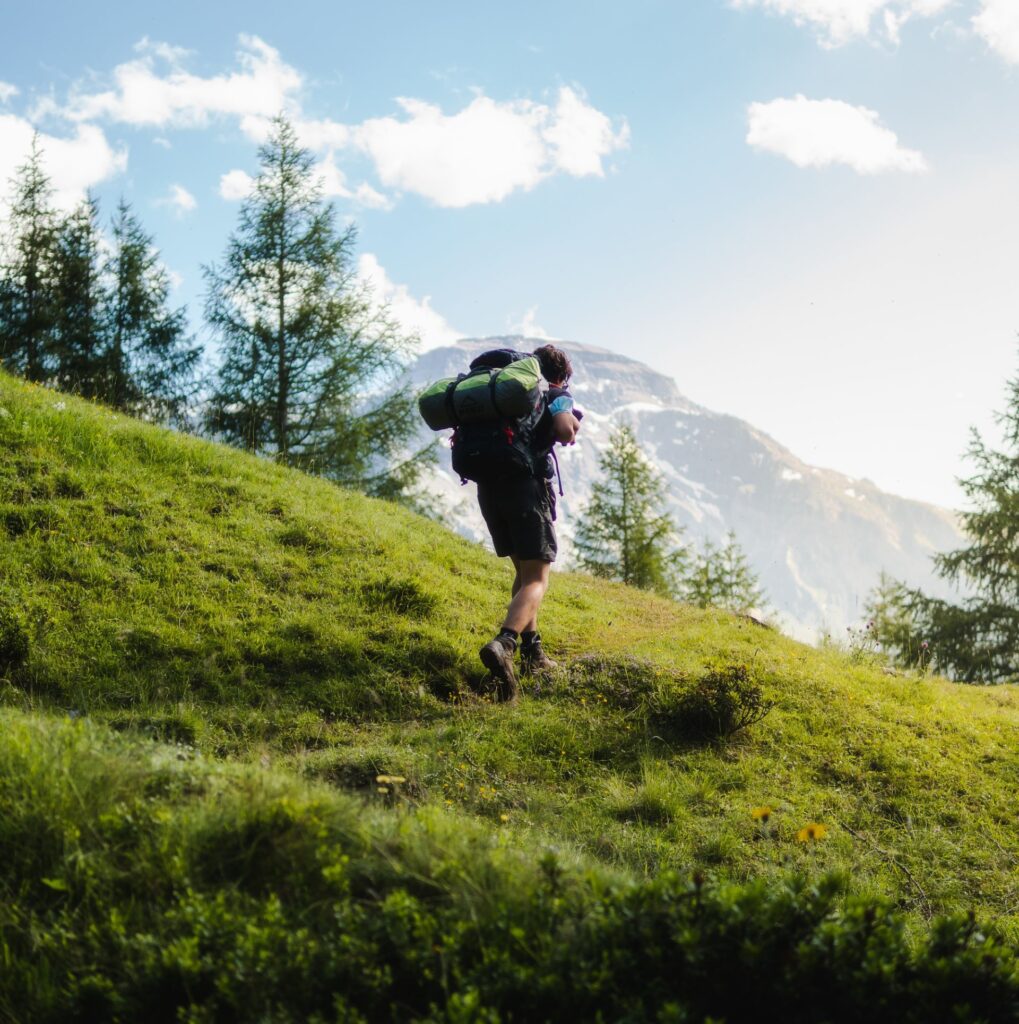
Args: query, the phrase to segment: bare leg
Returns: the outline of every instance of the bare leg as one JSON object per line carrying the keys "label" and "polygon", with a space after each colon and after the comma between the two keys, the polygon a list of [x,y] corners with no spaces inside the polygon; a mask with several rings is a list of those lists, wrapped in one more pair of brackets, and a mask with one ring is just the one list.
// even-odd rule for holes
{"label": "bare leg", "polygon": [[[511,596],[515,598],[521,586],[520,562],[516,555],[510,555],[515,571],[515,575],[511,590]],[[537,619],[536,615],[531,621],[521,632],[537,632]]]}
{"label": "bare leg", "polygon": [[539,560],[514,560],[516,571],[513,594],[503,626],[517,632],[536,631],[538,611],[548,587],[550,571],[550,563]]}

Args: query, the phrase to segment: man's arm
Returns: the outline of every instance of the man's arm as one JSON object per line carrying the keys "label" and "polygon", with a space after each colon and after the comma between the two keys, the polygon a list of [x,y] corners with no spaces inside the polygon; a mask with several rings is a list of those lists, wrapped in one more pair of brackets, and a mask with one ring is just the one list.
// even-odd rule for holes
{"label": "man's arm", "polygon": [[552,428],[554,439],[564,446],[574,444],[580,428],[580,422],[571,410],[557,413],[552,418]]}

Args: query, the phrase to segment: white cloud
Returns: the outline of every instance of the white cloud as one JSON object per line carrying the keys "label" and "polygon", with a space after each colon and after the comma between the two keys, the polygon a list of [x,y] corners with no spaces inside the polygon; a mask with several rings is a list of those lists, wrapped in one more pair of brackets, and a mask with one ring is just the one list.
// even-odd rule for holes
{"label": "white cloud", "polygon": [[179,184],[172,184],[169,193],[165,198],[156,201],[160,205],[172,206],[178,216],[182,216],[194,210],[198,206],[195,198],[189,191]]}
{"label": "white cloud", "polygon": [[431,307],[429,296],[419,301],[411,295],[406,285],[393,283],[374,254],[365,253],[359,259],[358,269],[360,278],[369,284],[378,300],[388,306],[391,313],[407,330],[415,333],[421,338],[421,350],[433,348],[443,345],[451,344],[464,336],[450,325],[445,318]]}
{"label": "white cloud", "polygon": [[221,176],[219,186],[219,195],[226,200],[234,201],[246,198],[250,193],[254,184],[254,179],[244,171],[239,169],[234,169]]}
{"label": "white cloud", "polygon": [[336,164],[334,154],[330,153],[316,165],[324,196],[350,199],[359,205],[370,208],[387,209],[391,208],[392,204],[388,197],[379,192],[366,183],[362,183],[355,188],[351,189],[343,172]]}
{"label": "white cloud", "polygon": [[555,336],[550,334],[536,321],[537,307],[530,307],[521,321],[510,326],[510,332],[519,334],[524,337],[548,341],[560,340]]}
{"label": "white cloud", "polygon": [[[730,5],[738,9],[761,8],[780,15],[791,17],[797,25],[809,25],[819,31],[821,44],[827,47],[835,47],[871,34],[876,19],[889,40],[897,44],[901,26],[912,17],[930,17],[948,7],[954,0],[730,0]],[[1001,0],[1007,4],[1011,0]]]}
{"label": "white cloud", "polygon": [[350,198],[351,192],[347,185],[346,176],[336,164],[331,153],[315,167],[324,195],[330,197]]}
{"label": "white cloud", "polygon": [[1019,5],[1013,0],[983,0],[981,11],[973,19],[973,27],[995,52],[1011,63],[1019,63]]}
{"label": "white cloud", "polygon": [[186,48],[173,45],[162,41],[150,40],[148,36],[144,36],[134,47],[135,51],[144,54],[149,53],[171,64],[178,64],[192,56],[195,52]]}
{"label": "white cloud", "polygon": [[809,100],[801,94],[791,99],[779,99],[766,103],[753,103],[749,106],[747,143],[754,148],[784,156],[799,167],[825,167],[835,164],[844,164],[863,174],[875,174],[890,171],[917,173],[926,171],[928,166],[921,152],[901,147],[895,133],[881,124],[877,112],[836,100]]}
{"label": "white cloud", "polygon": [[366,183],[362,183],[354,190],[353,199],[360,205],[367,208],[388,210],[392,208],[393,204],[392,200]]}
{"label": "white cloud", "polygon": [[282,60],[278,51],[255,36],[241,35],[237,60],[241,70],[204,78],[185,70],[182,65],[187,51],[145,40],[140,45],[143,56],[114,68],[112,88],[99,92],[73,91],[68,103],[59,112],[74,120],[87,121],[103,118],[136,126],[167,127],[202,127],[213,117],[267,118],[283,110],[294,110],[303,79],[300,73]]}
{"label": "white cloud", "polygon": [[[95,86],[95,79],[73,86],[64,104],[49,96],[35,103],[34,116],[68,118],[81,124],[104,121],[160,130],[203,127],[218,119],[231,119],[249,139],[262,144],[270,134],[272,117],[283,111],[291,120],[301,144],[317,155],[325,193],[373,208],[390,208],[394,201],[380,188],[416,193],[445,208],[500,201],[517,190],[528,190],[558,172],[576,177],[603,176],[605,158],[628,145],[629,130],[625,120],[617,123],[590,104],[579,89],[561,86],[553,104],[524,99],[501,102],[479,93],[460,111],[447,115],[438,106],[419,99],[399,99],[402,115],[373,118],[356,125],[304,116],[301,103],[303,74],[283,60],[278,51],[256,36],[240,35],[236,69],[203,77],[188,70],[189,51],[145,38],[136,46],[137,57],[115,67],[106,86]],[[336,160],[339,154],[367,153],[380,180],[351,186]],[[232,170],[220,179],[220,195],[235,199],[247,193],[250,181]]]}
{"label": "white cloud", "polygon": [[18,94],[20,90],[13,84],[2,81],[0,81],[0,103],[5,103]]}
{"label": "white cloud", "polygon": [[500,201],[518,189],[528,190],[558,171],[578,177],[603,174],[602,158],[628,144],[628,130],[625,123],[616,131],[607,117],[592,107],[571,88],[561,88],[555,109],[526,100],[499,102],[480,94],[459,112],[446,116],[438,106],[416,99],[399,99],[405,118],[386,117],[368,120],[355,129],[356,142],[373,160],[382,182],[390,187],[416,193],[445,208]]}
{"label": "white cloud", "polygon": [[[72,136],[62,137],[46,134],[38,135],[43,157],[43,165],[52,182],[55,202],[62,209],[70,209],[80,200],[88,189],[125,170],[127,163],[126,151],[113,149],[100,127],[93,125],[79,125]],[[28,157],[35,128],[30,122],[18,116],[0,114],[0,200],[5,206],[9,190],[8,183]]]}
{"label": "white cloud", "polygon": [[[628,144],[629,131],[625,121],[616,129],[609,117],[589,104],[576,89],[562,87],[554,107],[525,100],[501,102],[479,94],[460,112],[446,116],[438,106],[416,99],[398,99],[404,118],[382,117],[349,126],[329,119],[311,120],[295,115],[293,123],[301,144],[322,155],[318,168],[325,195],[351,199],[365,207],[389,209],[394,201],[368,182],[352,187],[337,162],[337,151],[356,148],[371,157],[383,186],[421,195],[444,208],[500,201],[518,189],[528,190],[556,172],[579,177],[604,175],[603,158]],[[268,136],[271,121],[261,114],[241,117],[241,128],[253,141],[263,142]],[[226,175],[220,185],[225,196]],[[230,197],[241,194],[235,188]]]}
{"label": "white cloud", "polygon": [[314,120],[299,118],[294,121],[295,130],[302,145],[318,152],[344,147],[351,142],[351,130],[349,126],[328,119]]}
{"label": "white cloud", "polygon": [[543,134],[553,151],[553,160],[556,168],[577,177],[603,175],[602,158],[615,150],[627,146],[629,138],[629,126],[625,121],[617,133],[614,129],[610,118],[589,104],[573,89],[565,87],[560,90],[553,120]]}

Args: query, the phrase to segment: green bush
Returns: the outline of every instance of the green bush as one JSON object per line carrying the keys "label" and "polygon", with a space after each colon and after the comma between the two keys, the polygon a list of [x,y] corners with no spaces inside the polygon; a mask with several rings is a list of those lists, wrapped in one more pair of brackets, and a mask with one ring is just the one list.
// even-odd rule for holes
{"label": "green bush", "polygon": [[737,663],[717,666],[706,672],[695,685],[678,696],[670,720],[677,731],[695,739],[724,739],[762,720],[769,712],[774,704],[766,698],[762,686],[755,679],[751,668],[745,664]]}

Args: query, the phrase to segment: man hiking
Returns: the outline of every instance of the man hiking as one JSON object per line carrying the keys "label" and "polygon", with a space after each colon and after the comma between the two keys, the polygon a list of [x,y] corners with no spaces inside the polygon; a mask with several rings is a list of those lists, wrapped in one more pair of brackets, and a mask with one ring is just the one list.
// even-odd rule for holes
{"label": "man hiking", "polygon": [[[532,474],[502,474],[478,480],[478,501],[498,556],[511,558],[515,571],[511,600],[499,634],[480,649],[480,659],[497,682],[499,700],[515,701],[519,692],[513,660],[519,639],[522,671],[532,676],[555,668],[555,663],[544,653],[537,623],[538,612],[548,586],[551,566],[558,552],[555,530],[556,499],[552,481],[558,469],[553,452],[554,444],[573,445],[580,427],[580,413],[567,389],[573,368],[565,352],[550,344],[533,351],[549,387],[544,397],[544,407],[528,441],[534,468]],[[480,355],[471,365],[498,365],[498,360],[520,358],[520,354],[506,350]]]}

